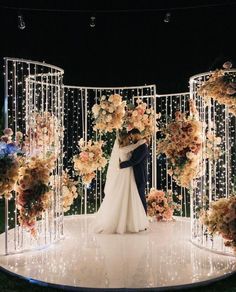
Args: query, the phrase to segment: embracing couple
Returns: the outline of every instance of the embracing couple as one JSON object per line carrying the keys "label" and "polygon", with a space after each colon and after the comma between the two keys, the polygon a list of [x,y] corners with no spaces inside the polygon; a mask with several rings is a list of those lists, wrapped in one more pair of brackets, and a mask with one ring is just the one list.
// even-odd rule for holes
{"label": "embracing couple", "polygon": [[98,233],[115,233],[138,232],[146,229],[148,225],[148,222],[146,214],[147,209],[146,205],[145,190],[147,179],[147,165],[148,151],[147,140],[142,138],[139,130],[134,129],[127,133],[120,133],[114,144],[108,168],[106,182],[104,191],[105,193],[105,197],[96,215],[93,225],[93,230]]}

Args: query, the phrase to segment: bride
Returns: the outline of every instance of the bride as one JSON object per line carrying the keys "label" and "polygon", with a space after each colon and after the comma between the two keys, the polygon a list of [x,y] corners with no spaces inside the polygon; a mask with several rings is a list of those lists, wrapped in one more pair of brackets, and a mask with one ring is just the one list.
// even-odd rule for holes
{"label": "bride", "polygon": [[120,161],[126,161],[130,159],[133,150],[134,150],[147,141],[143,139],[134,144],[130,144],[129,138],[128,134],[120,134],[119,138],[115,141],[112,152],[108,168],[106,182],[104,191],[105,193],[105,197],[97,213],[92,227],[94,232],[99,233],[115,233],[138,232],[146,229],[148,225],[148,221],[139,195],[134,176],[133,168],[131,167],[120,169],[119,165]]}

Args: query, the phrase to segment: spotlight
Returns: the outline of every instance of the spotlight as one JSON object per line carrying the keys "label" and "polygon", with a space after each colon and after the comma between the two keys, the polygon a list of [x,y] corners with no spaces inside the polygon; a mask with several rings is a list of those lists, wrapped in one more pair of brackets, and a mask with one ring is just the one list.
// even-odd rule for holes
{"label": "spotlight", "polygon": [[164,22],[166,23],[169,23],[170,21],[171,15],[172,14],[168,12],[168,14],[167,12],[164,18]]}
{"label": "spotlight", "polygon": [[20,30],[24,30],[26,26],[25,23],[24,19],[22,14],[18,14],[18,27]]}
{"label": "spotlight", "polygon": [[90,27],[93,28],[95,27],[96,23],[96,17],[95,16],[91,16],[90,19]]}

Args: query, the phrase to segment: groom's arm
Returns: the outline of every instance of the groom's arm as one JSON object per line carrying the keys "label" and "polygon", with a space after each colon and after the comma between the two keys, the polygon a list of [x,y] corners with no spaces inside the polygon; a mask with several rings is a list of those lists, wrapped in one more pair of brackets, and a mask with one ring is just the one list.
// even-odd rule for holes
{"label": "groom's arm", "polygon": [[143,144],[134,151],[130,159],[131,160],[125,161],[120,163],[120,168],[125,168],[133,166],[139,164],[148,154],[148,149],[146,144]]}
{"label": "groom's arm", "polygon": [[133,151],[139,147],[143,144],[147,142],[146,141],[145,139],[142,139],[137,142],[138,143],[133,144],[123,147],[120,148],[120,151],[124,153],[128,153]]}

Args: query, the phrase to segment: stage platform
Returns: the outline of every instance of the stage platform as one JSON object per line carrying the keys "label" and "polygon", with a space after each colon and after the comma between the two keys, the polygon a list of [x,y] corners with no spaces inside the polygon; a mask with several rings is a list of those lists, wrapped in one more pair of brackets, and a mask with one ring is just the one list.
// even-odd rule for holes
{"label": "stage platform", "polygon": [[55,285],[59,287],[76,288],[106,288],[138,288],[142,290],[150,288],[158,288],[156,291],[168,288],[172,290],[176,287],[202,285],[228,276],[236,271],[236,257],[222,255],[207,251],[193,245],[190,241],[190,221],[186,219],[179,219],[174,222],[152,222],[148,230],[135,234],[126,234],[122,235],[114,234],[109,235],[101,234],[93,234],[90,229],[90,224],[95,219],[93,215],[66,216],[64,220],[65,239],[44,249],[6,256],[4,254],[4,234],[0,234],[0,245],[1,251],[0,266],[9,272],[41,284]]}

